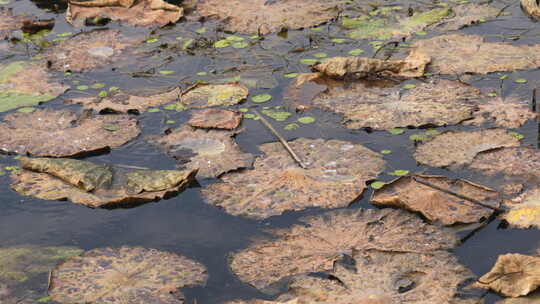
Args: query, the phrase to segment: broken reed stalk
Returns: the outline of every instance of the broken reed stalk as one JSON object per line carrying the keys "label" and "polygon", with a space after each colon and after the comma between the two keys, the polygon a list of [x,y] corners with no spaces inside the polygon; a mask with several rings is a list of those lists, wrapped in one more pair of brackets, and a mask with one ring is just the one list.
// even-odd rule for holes
{"label": "broken reed stalk", "polygon": [[287,142],[264,117],[255,110],[252,111],[259,117],[261,122],[267,127],[280,142],[285,148],[296,162],[301,168],[306,169],[307,167],[301,160],[299,157],[290,146]]}
{"label": "broken reed stalk", "polygon": [[440,191],[457,197],[468,201],[486,208],[491,209],[498,212],[502,212],[504,210],[503,209],[486,204],[481,202],[477,200],[466,196],[455,192],[448,189],[443,188],[429,182],[423,180],[416,176],[410,176],[414,179],[413,180],[419,183],[432,188]]}

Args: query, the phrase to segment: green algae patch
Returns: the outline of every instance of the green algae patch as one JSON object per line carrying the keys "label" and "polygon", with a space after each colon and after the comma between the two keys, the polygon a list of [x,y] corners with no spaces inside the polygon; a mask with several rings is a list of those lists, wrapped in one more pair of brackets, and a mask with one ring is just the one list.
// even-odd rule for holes
{"label": "green algae patch", "polygon": [[372,188],[375,189],[381,189],[385,184],[385,183],[380,181],[376,181],[370,184],[371,189]]}
{"label": "green algae patch", "polygon": [[399,135],[404,133],[405,131],[403,129],[399,128],[393,128],[388,130],[387,131],[387,132],[393,135]]}
{"label": "green algae patch", "polygon": [[411,135],[409,138],[414,141],[426,141],[430,140],[434,137],[440,134],[441,132],[435,129],[428,129],[428,130],[424,132]]}
{"label": "green algae patch", "polygon": [[247,87],[239,83],[233,82],[231,83],[226,83],[210,84],[200,83],[184,92],[181,97],[181,102],[188,107],[199,108],[205,108],[219,106],[229,106],[237,104],[246,99],[249,91]]}

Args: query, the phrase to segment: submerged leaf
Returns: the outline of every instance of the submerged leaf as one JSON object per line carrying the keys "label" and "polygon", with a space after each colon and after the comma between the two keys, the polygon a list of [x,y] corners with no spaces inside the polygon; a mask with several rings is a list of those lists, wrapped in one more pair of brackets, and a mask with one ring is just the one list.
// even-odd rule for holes
{"label": "submerged leaf", "polygon": [[336,140],[311,139],[301,138],[289,143],[292,148],[309,168],[301,170],[280,143],[267,143],[258,148],[265,154],[256,159],[253,170],[248,170],[227,174],[221,178],[223,183],[214,184],[201,191],[208,203],[223,208],[227,213],[262,219],[281,214],[288,210],[301,210],[311,207],[331,208],[344,207],[348,205],[360,196],[365,188],[365,183],[379,174],[384,166],[384,162],[378,154],[358,144]]}
{"label": "submerged leaf", "polygon": [[184,92],[181,97],[181,103],[187,106],[197,108],[203,108],[221,106],[229,106],[237,104],[246,99],[249,91],[244,85],[237,83],[226,83],[224,84],[198,84]]}
{"label": "submerged leaf", "polygon": [[56,267],[50,277],[50,286],[48,292],[53,300],[63,303],[98,303],[109,304],[130,303],[139,304],[148,303],[171,304],[180,304],[185,302],[177,288],[206,284],[207,276],[205,267],[199,263],[178,254],[151,249],[124,246],[119,248],[111,248],[95,249],[87,252],[80,256],[72,258]]}
{"label": "submerged leaf", "polygon": [[242,114],[234,111],[214,109],[206,109],[193,112],[192,116],[188,123],[193,127],[201,128],[206,129],[224,129],[231,130],[236,129],[239,125],[242,119]]}

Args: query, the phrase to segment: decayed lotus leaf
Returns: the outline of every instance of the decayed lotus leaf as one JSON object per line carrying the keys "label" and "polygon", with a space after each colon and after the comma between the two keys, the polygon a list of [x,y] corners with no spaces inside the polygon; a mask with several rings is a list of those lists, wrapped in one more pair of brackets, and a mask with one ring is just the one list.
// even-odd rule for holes
{"label": "decayed lotus leaf", "polygon": [[410,78],[423,76],[426,65],[430,62],[430,58],[426,56],[422,58],[420,57],[410,58],[415,60],[413,61],[397,60],[382,60],[374,58],[362,57],[337,57],[331,58],[315,66],[314,69],[330,77],[337,78],[342,78],[347,76],[351,76],[357,78],[363,78],[381,73]]}
{"label": "decayed lotus leaf", "polygon": [[536,2],[536,0],[520,0],[521,8],[530,16],[534,18],[540,18],[540,10],[539,3]]}
{"label": "decayed lotus leaf", "polygon": [[178,87],[170,91],[154,95],[146,96],[142,96],[132,95],[121,92],[116,93],[108,97],[104,98],[95,97],[89,98],[78,98],[68,101],[69,103],[78,104],[82,104],[84,108],[94,110],[98,112],[133,113],[131,112],[141,113],[150,107],[156,107],[179,100],[181,91]]}
{"label": "decayed lotus leaf", "polygon": [[5,65],[0,65],[0,112],[8,111],[19,107],[36,105],[42,102],[51,100],[64,93],[68,87],[50,80],[45,68],[36,63],[24,62],[12,62]]}
{"label": "decayed lotus leaf", "polygon": [[519,177],[522,182],[526,180],[533,183],[538,183],[540,180],[540,150],[529,147],[518,147],[516,148],[504,148],[481,153],[476,156],[470,166],[471,168],[479,170],[488,175],[494,175],[498,173],[502,173],[506,176],[512,176]]}
{"label": "decayed lotus leaf", "polygon": [[506,296],[513,297],[517,297],[525,295],[533,291],[540,286],[540,257],[534,256],[530,256],[519,254],[507,254],[500,255],[491,271],[481,277],[475,284],[476,287],[491,289]]}
{"label": "decayed lotus leaf", "polygon": [[21,17],[13,16],[12,11],[8,9],[1,7],[0,8],[0,39],[3,39],[7,37],[9,33],[20,28],[22,26],[23,22],[22,18]]}
{"label": "decayed lotus leaf", "polygon": [[197,108],[204,108],[220,106],[229,106],[237,104],[246,99],[249,91],[244,85],[237,83],[227,83],[225,84],[198,84],[183,93],[181,97],[181,102],[187,106]]}
{"label": "decayed lotus leaf", "polygon": [[502,147],[512,147],[519,146],[520,142],[516,137],[512,136],[504,129],[484,129],[473,131],[450,131],[439,134],[429,141],[423,143],[418,146],[413,156],[418,162],[435,167],[444,167],[451,166],[456,167],[470,163],[478,153]]}
{"label": "decayed lotus leaf", "polygon": [[528,102],[517,97],[512,96],[504,99],[498,97],[494,99],[490,100],[486,103],[478,105],[479,111],[475,112],[474,119],[466,121],[465,124],[474,125],[481,125],[487,123],[491,123],[497,126],[507,128],[517,128],[523,125],[526,121],[537,118],[537,114],[531,111]]}
{"label": "decayed lotus leaf", "polygon": [[27,158],[23,157],[20,159],[23,170],[19,172],[14,172],[11,176],[13,182],[10,187],[21,194],[47,200],[59,200],[68,199],[72,202],[92,207],[104,207],[111,208],[131,204],[137,204],[162,198],[182,191],[193,181],[197,170],[127,170],[106,165],[98,165],[90,162],[70,159],[44,158]]}
{"label": "decayed lotus leaf", "polygon": [[214,184],[201,191],[208,203],[223,208],[227,213],[261,219],[281,214],[288,210],[301,210],[312,207],[327,208],[346,207],[361,195],[365,188],[365,183],[369,180],[374,179],[383,169],[385,163],[380,155],[360,145],[344,141],[300,138],[288,143],[306,165],[307,169],[301,169],[279,142],[264,144],[258,147],[265,154],[256,159],[253,170],[247,170],[226,175],[221,178],[223,183]]}
{"label": "decayed lotus leaf", "polygon": [[395,209],[361,209],[333,211],[318,217],[310,217],[302,219],[305,225],[296,225],[288,229],[274,231],[277,240],[260,241],[253,244],[248,248],[233,255],[231,259],[231,269],[241,280],[261,289],[281,279],[294,275],[331,270],[334,263],[343,256],[361,250],[373,249],[391,252],[398,252],[429,253],[435,251],[454,247],[457,243],[455,236],[446,230],[424,223],[421,219],[410,213]]}
{"label": "decayed lotus leaf", "polygon": [[338,16],[339,11],[338,7],[339,1],[329,0],[317,0],[313,1],[297,0],[281,0],[277,1],[255,0],[233,0],[224,5],[221,0],[205,0],[198,3],[197,8],[198,13],[205,17],[215,17],[225,23],[225,29],[229,31],[256,34],[266,34],[279,31],[283,28],[292,29],[296,29],[313,26],[323,23]]}
{"label": "decayed lotus leaf", "polygon": [[506,298],[495,303],[496,304],[539,304],[540,302],[540,292],[537,291],[533,293],[533,294],[526,297],[508,298]]}
{"label": "decayed lotus leaf", "polygon": [[532,188],[518,197],[504,203],[509,209],[506,213],[502,215],[502,218],[506,220],[511,226],[525,229],[530,227],[534,227],[540,229],[540,188]]}
{"label": "decayed lotus leaf", "polygon": [[419,126],[440,126],[457,124],[472,117],[475,107],[471,104],[471,100],[478,100],[479,94],[477,89],[455,81],[441,80],[431,83],[423,83],[412,89],[405,91],[400,87],[387,82],[375,81],[357,81],[349,84],[345,87],[341,86],[333,86],[315,96],[310,100],[296,100],[305,96],[302,92],[297,91],[307,84],[293,84],[288,90],[287,102],[299,108],[305,105],[317,107],[326,110],[332,111],[345,116],[345,126],[350,129],[365,128],[384,130],[398,127]]}
{"label": "decayed lotus leaf", "polygon": [[193,127],[201,128],[206,129],[225,129],[230,130],[234,129],[238,127],[242,119],[242,114],[234,111],[214,109],[207,109],[194,112],[191,118],[188,123]]}
{"label": "decayed lotus leaf", "polygon": [[83,1],[78,2],[70,1],[66,14],[66,19],[68,23],[78,26],[84,25],[86,19],[92,19],[96,17],[106,18],[133,26],[156,26],[161,27],[171,23],[177,22],[183,15],[183,8],[168,3],[162,0],[142,0],[136,1],[135,5],[128,7],[123,6],[119,4],[110,3],[109,5],[100,5],[98,1]]}
{"label": "decayed lotus leaf", "polygon": [[95,30],[87,32],[83,32],[63,41],[48,49],[45,56],[52,68],[61,71],[82,72],[111,65],[119,60],[124,50],[133,43],[131,42],[117,30]]}
{"label": "decayed lotus leaf", "polygon": [[4,122],[0,123],[0,150],[7,153],[28,154],[35,156],[62,157],[73,156],[90,152],[99,151],[121,146],[139,135],[140,131],[136,120],[125,115],[107,115],[91,117],[79,116],[68,110],[53,110],[45,109],[27,113],[13,113],[4,117]]}
{"label": "decayed lotus leaf", "polygon": [[501,9],[488,5],[482,5],[471,3],[466,4],[452,7],[452,11],[453,17],[444,19],[437,23],[432,26],[441,31],[445,31],[458,30],[462,28],[473,24],[482,21],[484,21],[495,18],[501,13]]}
{"label": "decayed lotus leaf", "polygon": [[197,168],[199,172],[197,176],[202,178],[217,177],[226,172],[251,166],[253,162],[253,155],[242,152],[233,139],[235,133],[227,131],[217,130],[207,130],[195,129],[188,126],[184,126],[157,140],[156,142],[169,152],[168,153],[176,159],[180,167],[191,169]]}
{"label": "decayed lotus leaf", "polygon": [[520,69],[533,69],[540,66],[540,45],[529,45],[514,46],[509,43],[484,42],[484,38],[476,35],[470,35],[452,34],[439,36],[433,38],[416,41],[413,45],[413,50],[406,60],[410,60],[419,56],[423,59],[426,55],[431,58],[431,62],[428,66],[428,72],[443,74],[460,74],[467,73],[486,74],[492,72],[514,71]]}
{"label": "decayed lotus leaf", "polygon": [[188,258],[173,253],[138,247],[113,248],[95,249],[73,258],[56,267],[51,274],[50,281],[49,294],[53,300],[63,303],[88,303],[119,304],[124,303],[143,304],[147,303],[166,304],[175,304],[184,303],[181,293],[176,289],[184,287],[205,284],[208,276],[204,266]]}
{"label": "decayed lotus leaf", "polygon": [[370,201],[374,204],[378,205],[402,208],[412,211],[421,213],[429,220],[433,222],[439,221],[444,225],[452,225],[458,223],[474,223],[487,218],[493,213],[493,210],[479,205],[420,183],[416,182],[414,178],[418,178],[440,187],[493,206],[498,208],[499,204],[497,199],[498,193],[491,189],[460,179],[452,179],[442,176],[427,176],[419,175],[417,176],[404,176],[384,185],[383,187],[375,191]]}

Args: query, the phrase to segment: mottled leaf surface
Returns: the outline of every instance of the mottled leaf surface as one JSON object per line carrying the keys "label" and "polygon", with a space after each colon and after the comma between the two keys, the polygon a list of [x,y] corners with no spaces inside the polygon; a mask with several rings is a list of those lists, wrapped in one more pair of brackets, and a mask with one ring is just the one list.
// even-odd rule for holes
{"label": "mottled leaf surface", "polygon": [[226,83],[224,84],[197,84],[183,93],[181,97],[181,102],[188,107],[200,108],[204,108],[220,106],[229,106],[237,104],[246,99],[249,91],[244,85],[237,83]]}
{"label": "mottled leaf surface", "polygon": [[511,200],[505,201],[505,205],[510,209],[501,216],[513,227],[528,229],[526,228],[534,227],[540,230],[540,188],[536,187],[529,190],[517,197]]}
{"label": "mottled leaf surface", "polygon": [[222,129],[231,130],[236,129],[239,125],[242,119],[242,114],[234,111],[214,109],[207,109],[193,112],[191,118],[188,123],[193,127],[207,129]]}
{"label": "mottled leaf surface", "polygon": [[478,104],[478,111],[475,112],[474,119],[464,122],[465,124],[478,126],[486,124],[491,124],[499,127],[508,128],[517,128],[521,126],[526,122],[537,117],[537,113],[532,112],[528,101],[514,96],[503,98],[498,97],[489,100],[485,103]]}
{"label": "mottled leaf surface", "polygon": [[530,147],[519,147],[515,148],[505,148],[488,151],[478,154],[474,159],[470,166],[471,168],[476,169],[487,175],[503,174],[505,178],[517,178],[522,182],[526,181],[532,183],[538,183],[540,180],[540,152],[538,149]]}

